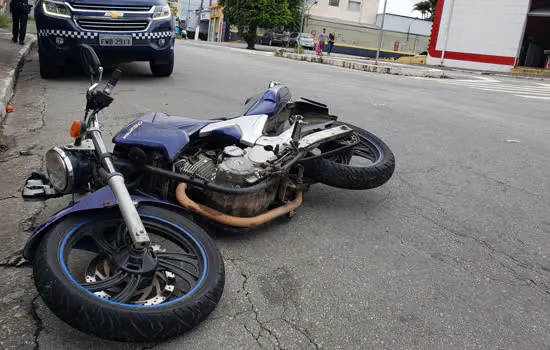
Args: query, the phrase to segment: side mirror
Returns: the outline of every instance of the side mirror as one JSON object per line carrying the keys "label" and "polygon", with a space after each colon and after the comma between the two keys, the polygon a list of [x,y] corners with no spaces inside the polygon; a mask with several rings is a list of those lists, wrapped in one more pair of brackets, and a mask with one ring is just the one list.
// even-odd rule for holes
{"label": "side mirror", "polygon": [[80,52],[81,64],[84,71],[86,75],[93,77],[94,76],[99,76],[100,81],[103,70],[101,63],[98,57],[93,48],[85,44],[80,44]]}

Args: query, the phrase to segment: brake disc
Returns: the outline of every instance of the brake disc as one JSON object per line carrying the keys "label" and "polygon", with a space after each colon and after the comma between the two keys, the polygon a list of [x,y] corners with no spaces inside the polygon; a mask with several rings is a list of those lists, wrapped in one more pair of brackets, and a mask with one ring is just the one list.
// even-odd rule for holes
{"label": "brake disc", "polygon": [[[152,278],[145,279],[141,282],[136,291],[127,303],[142,305],[155,305],[160,304],[167,300],[172,294],[175,288],[176,279],[174,273],[167,271],[156,271]],[[117,272],[112,269],[109,257],[102,255],[98,255],[90,262],[86,269],[85,276],[86,283],[98,282],[106,279],[112,276]],[[123,290],[123,286],[117,286],[100,291],[94,292],[95,295],[108,300],[114,297]],[[152,246],[153,251],[161,251],[160,246]]]}

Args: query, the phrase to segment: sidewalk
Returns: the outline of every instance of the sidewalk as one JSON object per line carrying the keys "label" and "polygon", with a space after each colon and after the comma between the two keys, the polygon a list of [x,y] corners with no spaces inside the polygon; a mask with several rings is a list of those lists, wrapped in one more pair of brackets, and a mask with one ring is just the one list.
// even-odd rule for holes
{"label": "sidewalk", "polygon": [[371,59],[338,54],[327,56],[325,52],[323,56],[319,56],[314,53],[310,54],[306,53],[302,54],[297,54],[289,52],[281,52],[281,56],[288,59],[325,64],[362,71],[386,74],[408,76],[431,78],[449,78],[449,75],[444,70],[418,65],[410,65],[383,61],[379,61],[378,65]]}
{"label": "sidewalk", "polygon": [[[11,32],[11,28],[0,28],[0,125],[3,122],[6,115],[6,106],[12,97],[13,95],[18,72],[27,55],[36,41],[36,35],[34,34],[28,33],[24,45],[20,45],[11,41],[12,36]],[[34,23],[29,21],[28,27],[31,31],[33,29]]]}

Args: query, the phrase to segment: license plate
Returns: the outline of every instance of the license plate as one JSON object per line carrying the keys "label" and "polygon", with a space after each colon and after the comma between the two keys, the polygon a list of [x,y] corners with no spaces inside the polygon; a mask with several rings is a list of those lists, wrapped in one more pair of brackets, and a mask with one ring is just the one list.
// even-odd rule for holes
{"label": "license plate", "polygon": [[99,45],[102,46],[132,46],[132,36],[128,35],[101,35],[100,33],[99,40]]}

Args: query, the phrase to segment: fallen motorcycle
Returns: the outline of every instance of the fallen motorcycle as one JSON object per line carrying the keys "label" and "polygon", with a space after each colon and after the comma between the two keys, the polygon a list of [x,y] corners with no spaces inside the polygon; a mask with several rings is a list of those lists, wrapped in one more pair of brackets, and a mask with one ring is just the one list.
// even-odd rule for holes
{"label": "fallen motorcycle", "polygon": [[198,120],[161,113],[151,113],[133,121],[115,135],[113,153],[108,153],[101,135],[97,114],[113,102],[112,93],[121,74],[117,69],[108,83],[103,84],[101,63],[91,47],[83,44],[80,48],[84,70],[92,77],[92,86],[87,90],[84,120],[73,122],[69,131],[75,142],[48,150],[45,157],[48,176],[33,172],[22,191],[24,200],[43,200],[70,194],[85,194],[84,198],[57,212],[35,230],[24,248],[24,257],[33,263],[35,284],[44,302],[55,315],[76,329],[107,339],[132,342],[152,341],[176,336],[196,326],[212,312],[222,295],[224,284],[224,266],[222,257],[214,242],[200,226],[228,230],[244,230],[260,226],[280,217],[294,215],[309,187],[317,182],[339,188],[361,190],[381,186],[391,178],[395,166],[394,155],[385,143],[365,130],[339,121],[329,113],[326,105],[306,99],[293,100],[287,86],[272,82],[266,92],[247,99],[242,111],[235,117],[210,120]]}

